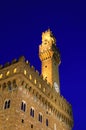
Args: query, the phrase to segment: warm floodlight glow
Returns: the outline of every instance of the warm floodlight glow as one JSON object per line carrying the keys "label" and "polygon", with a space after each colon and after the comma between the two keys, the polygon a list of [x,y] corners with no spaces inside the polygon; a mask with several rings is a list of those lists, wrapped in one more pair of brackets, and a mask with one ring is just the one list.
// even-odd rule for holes
{"label": "warm floodlight glow", "polygon": [[56,41],[51,31],[50,30],[49,28],[48,30],[42,33],[42,43],[48,44],[46,43],[51,43],[55,44],[56,42]]}
{"label": "warm floodlight glow", "polygon": [[36,85],[37,82],[35,78],[34,82]]}
{"label": "warm floodlight glow", "polygon": [[24,71],[24,75],[28,74],[27,73],[25,69]]}
{"label": "warm floodlight glow", "polygon": [[41,88],[41,84],[39,84],[39,88]]}
{"label": "warm floodlight glow", "polygon": [[3,74],[0,74],[0,80],[3,76]]}
{"label": "warm floodlight glow", "polygon": [[30,81],[32,78],[32,76],[30,74],[29,77]]}
{"label": "warm floodlight glow", "polygon": [[6,75],[7,77],[10,73],[10,71],[7,71]]}
{"label": "warm floodlight glow", "polygon": [[16,67],[13,71],[15,73],[16,73],[17,69]]}

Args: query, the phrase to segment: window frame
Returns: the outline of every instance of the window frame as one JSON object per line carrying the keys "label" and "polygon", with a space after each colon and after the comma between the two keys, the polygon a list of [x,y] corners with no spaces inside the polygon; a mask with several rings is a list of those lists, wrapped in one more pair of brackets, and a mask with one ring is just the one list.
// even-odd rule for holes
{"label": "window frame", "polygon": [[38,117],[38,121],[42,123],[43,119],[43,117],[42,113],[39,113]]}
{"label": "window frame", "polygon": [[31,107],[30,110],[30,116],[34,118],[35,114],[34,116],[35,111],[33,107]]}
{"label": "window frame", "polygon": [[21,111],[25,112],[26,110],[26,103],[27,102],[23,101],[21,103]]}
{"label": "window frame", "polygon": [[4,109],[9,109],[10,107],[11,102],[10,99],[6,99],[4,102]]}

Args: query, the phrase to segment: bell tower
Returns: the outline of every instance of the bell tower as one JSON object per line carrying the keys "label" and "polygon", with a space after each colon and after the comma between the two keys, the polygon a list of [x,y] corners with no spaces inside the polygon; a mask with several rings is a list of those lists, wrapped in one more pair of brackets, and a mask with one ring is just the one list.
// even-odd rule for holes
{"label": "bell tower", "polygon": [[51,31],[50,30],[49,28],[48,30],[42,33],[42,43],[39,47],[39,57],[42,63],[41,68],[42,74],[44,79],[48,80],[46,81],[50,83],[51,87],[55,87],[55,88],[58,93],[60,92],[60,88],[58,87],[60,87],[59,78],[59,70],[60,58],[60,54],[58,48],[56,46],[56,40]]}

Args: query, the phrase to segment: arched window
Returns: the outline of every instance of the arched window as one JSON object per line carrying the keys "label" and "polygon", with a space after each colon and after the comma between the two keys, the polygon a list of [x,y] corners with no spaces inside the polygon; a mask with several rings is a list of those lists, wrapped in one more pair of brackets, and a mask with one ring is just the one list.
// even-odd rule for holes
{"label": "arched window", "polygon": [[46,126],[48,126],[48,119],[46,119]]}
{"label": "arched window", "polygon": [[4,105],[4,109],[6,109],[10,108],[10,100],[6,100]]}
{"label": "arched window", "polygon": [[39,113],[38,119],[41,123],[42,121],[42,115],[43,114]]}
{"label": "arched window", "polygon": [[34,108],[31,108],[30,111],[30,116],[34,117]]}
{"label": "arched window", "polygon": [[26,110],[26,103],[23,101],[22,100],[21,106],[21,110],[25,112]]}

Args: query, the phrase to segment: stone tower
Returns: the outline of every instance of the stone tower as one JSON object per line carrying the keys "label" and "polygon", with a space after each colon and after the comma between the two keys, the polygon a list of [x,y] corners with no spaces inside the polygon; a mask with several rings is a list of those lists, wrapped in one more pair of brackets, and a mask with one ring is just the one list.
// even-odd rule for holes
{"label": "stone tower", "polygon": [[59,83],[59,67],[58,69],[60,62],[60,54],[58,48],[56,46],[56,40],[51,31],[50,30],[49,28],[48,31],[42,33],[42,43],[39,47],[39,56],[42,62],[42,74],[44,79],[45,79],[50,83],[51,87],[55,87],[57,91],[58,93],[60,89],[59,88],[60,84]]}
{"label": "stone tower", "polygon": [[55,39],[50,30],[46,31],[47,32],[42,33],[42,45],[40,45],[39,50],[39,55],[42,62],[42,75],[40,75],[38,71],[32,66],[30,64],[23,56],[18,59],[18,60],[14,59],[11,63],[7,62],[4,66],[0,65],[0,130],[52,130],[72,130],[73,124],[72,108],[70,103],[62,96],[61,95],[59,91],[59,81],[58,66],[60,63],[60,55],[58,50],[56,47],[56,43]]}

